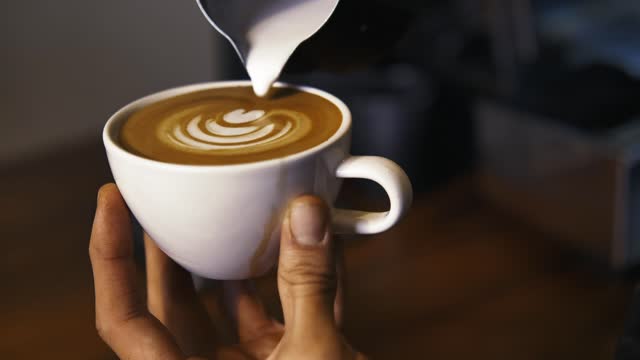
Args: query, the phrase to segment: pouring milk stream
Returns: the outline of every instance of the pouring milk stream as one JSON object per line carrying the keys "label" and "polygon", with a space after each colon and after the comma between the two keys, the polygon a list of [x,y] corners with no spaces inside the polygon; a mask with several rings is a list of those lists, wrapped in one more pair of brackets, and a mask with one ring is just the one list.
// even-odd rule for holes
{"label": "pouring milk stream", "polygon": [[265,96],[272,84],[276,81],[289,58],[299,45],[318,31],[327,21],[335,9],[339,0],[196,0],[201,10],[212,26],[230,41],[244,65],[251,79],[255,94],[261,97]]}

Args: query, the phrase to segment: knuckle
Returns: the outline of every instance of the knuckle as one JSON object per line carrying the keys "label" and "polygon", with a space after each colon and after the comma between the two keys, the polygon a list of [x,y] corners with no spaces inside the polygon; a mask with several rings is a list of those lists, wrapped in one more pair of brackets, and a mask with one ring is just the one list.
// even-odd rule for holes
{"label": "knuckle", "polygon": [[310,259],[305,259],[300,256],[291,256],[287,261],[282,264],[278,273],[279,280],[286,286],[293,289],[302,290],[306,292],[325,293],[335,293],[337,286],[337,277],[335,271],[328,265],[326,261],[313,261]]}
{"label": "knuckle", "polygon": [[116,336],[118,332],[124,329],[128,323],[140,317],[145,315],[139,311],[136,306],[125,313],[120,315],[113,314],[100,308],[96,309],[96,319],[95,324],[97,332],[101,339],[108,344]]}
{"label": "knuckle", "polygon": [[100,245],[95,242],[96,241],[91,241],[89,247],[89,254],[90,258],[94,260],[99,259],[107,258],[110,257],[108,253],[104,248],[105,247]]}
{"label": "knuckle", "polygon": [[88,247],[88,253],[90,258],[93,259],[97,256],[97,250],[94,248],[96,247],[93,240],[91,240]]}
{"label": "knuckle", "polygon": [[94,241],[91,241],[89,247],[89,256],[91,260],[99,260],[112,261],[126,259],[130,258],[131,256],[130,252],[126,249],[119,249],[110,247],[109,244],[100,244]]}
{"label": "knuckle", "polygon": [[98,334],[103,341],[108,342],[111,337],[111,334],[113,334],[113,324],[110,323],[98,317],[96,319],[96,329]]}

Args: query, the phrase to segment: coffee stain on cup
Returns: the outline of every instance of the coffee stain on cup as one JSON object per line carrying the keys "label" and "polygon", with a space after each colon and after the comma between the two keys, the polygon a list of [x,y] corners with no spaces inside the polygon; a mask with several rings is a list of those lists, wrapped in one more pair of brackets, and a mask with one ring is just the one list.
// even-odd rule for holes
{"label": "coffee stain on cup", "polygon": [[[265,257],[269,255],[267,251],[271,241],[279,241],[279,238],[273,239],[275,234],[283,219],[283,213],[287,205],[285,202],[284,209],[277,205],[272,205],[271,214],[268,221],[264,225],[262,238],[253,255],[250,262],[250,277],[257,277],[262,275],[270,269],[265,267]],[[281,195],[277,198],[283,197],[286,192],[287,180],[287,174],[288,172],[284,162],[280,162],[278,178],[276,184],[276,190]]]}

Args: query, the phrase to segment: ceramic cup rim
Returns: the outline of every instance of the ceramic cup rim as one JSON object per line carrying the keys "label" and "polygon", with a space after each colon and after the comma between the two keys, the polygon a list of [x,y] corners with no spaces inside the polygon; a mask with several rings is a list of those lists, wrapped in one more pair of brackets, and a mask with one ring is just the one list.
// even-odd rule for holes
{"label": "ceramic cup rim", "polygon": [[215,170],[228,170],[233,171],[266,168],[300,160],[321,152],[337,142],[347,134],[351,127],[351,114],[346,104],[335,96],[325,91],[312,87],[279,82],[273,85],[278,88],[291,88],[320,96],[328,100],[340,110],[342,117],[340,127],[330,138],[311,148],[285,156],[245,163],[214,165],[207,164],[201,165],[170,163],[146,158],[132,153],[124,149],[115,138],[118,133],[113,129],[129,118],[132,113],[144,107],[162,100],[176,96],[198,91],[226,87],[251,86],[251,80],[237,80],[233,81],[218,81],[179,86],[153,93],[133,101],[121,108],[108,119],[104,127],[102,135],[105,148],[129,160],[141,164],[175,170],[197,172]]}

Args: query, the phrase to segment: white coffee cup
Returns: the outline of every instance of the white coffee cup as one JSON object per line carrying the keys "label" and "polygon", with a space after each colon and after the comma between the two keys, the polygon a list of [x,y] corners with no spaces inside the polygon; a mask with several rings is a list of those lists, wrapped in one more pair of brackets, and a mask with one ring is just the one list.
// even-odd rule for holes
{"label": "white coffee cup", "polygon": [[289,201],[298,195],[314,193],[333,205],[343,178],[360,178],[373,180],[383,187],[390,199],[390,209],[386,212],[365,212],[352,210],[334,209],[332,213],[334,231],[341,233],[370,234],[382,232],[396,224],[409,208],[412,200],[412,189],[409,179],[400,167],[388,159],[369,156],[350,156],[351,116],[347,106],[333,95],[313,88],[277,83],[276,87],[290,87],[321,96],[336,105],[342,113],[341,127],[326,141],[310,149],[284,157],[251,163],[228,165],[186,165],[165,163],[144,158],[124,150],[118,143],[119,130],[132,113],[150,104],[178,95],[206,89],[252,85],[247,81],[230,81],[190,85],[159,92],[130,103],[112,116],[105,125],[103,139],[112,173],[120,191],[131,211],[144,229],[164,252],[180,265],[193,273],[206,278],[226,280],[251,278],[263,274],[273,266],[277,259],[281,219]]}

